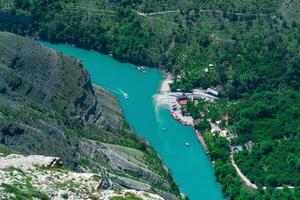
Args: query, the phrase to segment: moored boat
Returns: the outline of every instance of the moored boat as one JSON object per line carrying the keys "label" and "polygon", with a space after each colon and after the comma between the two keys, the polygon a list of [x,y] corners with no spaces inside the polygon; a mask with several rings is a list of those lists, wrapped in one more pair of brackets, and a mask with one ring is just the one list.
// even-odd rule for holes
{"label": "moored boat", "polygon": [[138,66],[137,68],[140,72],[145,73],[146,72],[144,67],[142,66]]}

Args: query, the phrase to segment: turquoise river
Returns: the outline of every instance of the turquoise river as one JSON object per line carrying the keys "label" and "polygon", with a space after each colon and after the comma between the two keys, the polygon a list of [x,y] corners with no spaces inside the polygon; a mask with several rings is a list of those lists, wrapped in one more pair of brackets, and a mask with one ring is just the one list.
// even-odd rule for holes
{"label": "turquoise river", "polygon": [[[89,51],[65,45],[58,45],[42,42],[42,44],[59,51],[66,55],[74,57],[82,61],[85,67],[89,71],[92,81],[109,91],[117,97],[127,120],[133,128],[135,132],[145,138],[158,153],[165,164],[171,172],[181,191],[188,196],[190,200],[218,200],[223,199],[222,194],[214,176],[212,166],[209,160],[193,132],[192,128],[184,126],[172,119],[166,107],[156,108],[153,97],[157,92],[163,78],[161,73],[156,70],[147,68],[147,73],[142,73],[137,70],[136,66],[125,63],[121,63],[106,55],[101,54],[94,51]],[[129,99],[125,99],[121,91],[128,93]],[[184,146],[187,141],[190,145],[188,148]],[[161,132],[161,128],[166,128],[166,132]]]}

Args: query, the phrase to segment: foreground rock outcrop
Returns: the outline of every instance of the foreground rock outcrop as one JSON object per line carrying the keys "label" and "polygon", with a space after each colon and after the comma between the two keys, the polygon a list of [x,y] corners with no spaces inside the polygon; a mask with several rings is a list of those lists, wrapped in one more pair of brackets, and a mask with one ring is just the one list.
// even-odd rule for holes
{"label": "foreground rock outcrop", "polygon": [[5,157],[0,156],[0,199],[30,199],[34,198],[39,199],[51,199],[56,200],[67,199],[71,200],[90,199],[99,199],[106,200],[113,199],[113,197],[133,197],[148,200],[164,200],[160,196],[142,191],[130,190],[106,190],[100,185],[103,182],[102,177],[92,173],[77,173],[62,168],[62,163],[60,159],[56,157],[50,157],[38,155],[26,156],[13,154]]}

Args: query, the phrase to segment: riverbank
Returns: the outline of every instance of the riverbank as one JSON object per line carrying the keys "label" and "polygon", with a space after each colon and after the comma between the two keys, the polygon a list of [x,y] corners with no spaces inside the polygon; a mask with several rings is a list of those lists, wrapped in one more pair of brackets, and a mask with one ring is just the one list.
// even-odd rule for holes
{"label": "riverbank", "polygon": [[205,140],[200,132],[198,131],[193,127],[193,129],[197,137],[197,138],[201,144],[207,155],[209,156],[210,153],[206,144]]}

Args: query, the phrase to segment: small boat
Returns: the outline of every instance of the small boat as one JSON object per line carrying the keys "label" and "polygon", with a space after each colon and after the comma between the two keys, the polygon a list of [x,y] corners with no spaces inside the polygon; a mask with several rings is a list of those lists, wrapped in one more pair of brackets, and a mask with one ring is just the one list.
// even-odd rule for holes
{"label": "small boat", "polygon": [[189,147],[190,145],[187,141],[185,144],[186,147]]}
{"label": "small boat", "polygon": [[124,96],[125,99],[128,99],[129,98],[128,94],[125,93]]}
{"label": "small boat", "polygon": [[113,57],[112,51],[110,51],[108,55],[112,57]]}
{"label": "small boat", "polygon": [[143,66],[139,66],[137,67],[140,72],[145,73],[146,72],[144,67]]}
{"label": "small boat", "polygon": [[166,130],[166,128],[162,128],[161,131],[161,132],[165,132]]}

